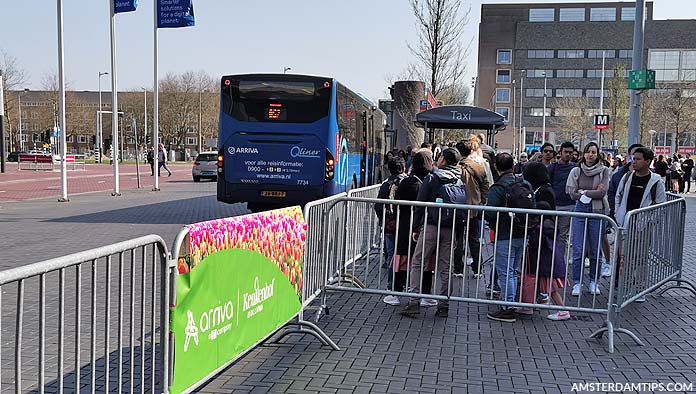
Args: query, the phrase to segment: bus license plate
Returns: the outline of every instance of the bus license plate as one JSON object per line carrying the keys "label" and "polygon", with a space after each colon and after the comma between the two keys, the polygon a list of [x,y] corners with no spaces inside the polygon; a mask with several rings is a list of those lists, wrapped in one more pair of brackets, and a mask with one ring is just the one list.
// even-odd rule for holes
{"label": "bus license plate", "polygon": [[262,191],[260,196],[267,197],[282,198],[286,197],[286,192],[284,191]]}

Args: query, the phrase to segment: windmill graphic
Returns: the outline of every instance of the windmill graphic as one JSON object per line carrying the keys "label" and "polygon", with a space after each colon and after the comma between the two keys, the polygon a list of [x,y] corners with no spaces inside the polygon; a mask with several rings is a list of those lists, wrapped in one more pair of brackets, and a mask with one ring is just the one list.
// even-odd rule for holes
{"label": "windmill graphic", "polygon": [[192,338],[197,347],[199,342],[198,338],[199,330],[195,323],[195,320],[192,312],[187,310],[188,322],[185,331],[186,337],[184,345],[184,352],[187,352],[191,340]]}

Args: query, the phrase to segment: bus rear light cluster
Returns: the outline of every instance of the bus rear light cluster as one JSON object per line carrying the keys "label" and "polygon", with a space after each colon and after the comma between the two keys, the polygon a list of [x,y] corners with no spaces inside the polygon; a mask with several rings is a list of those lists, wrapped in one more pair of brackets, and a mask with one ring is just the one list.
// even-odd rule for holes
{"label": "bus rear light cluster", "polygon": [[334,178],[334,174],[335,164],[334,158],[329,150],[327,148],[326,153],[325,174],[325,181],[329,181],[333,179]]}
{"label": "bus rear light cluster", "polygon": [[218,155],[217,158],[217,169],[218,173],[222,173],[223,167],[224,156],[222,155]]}

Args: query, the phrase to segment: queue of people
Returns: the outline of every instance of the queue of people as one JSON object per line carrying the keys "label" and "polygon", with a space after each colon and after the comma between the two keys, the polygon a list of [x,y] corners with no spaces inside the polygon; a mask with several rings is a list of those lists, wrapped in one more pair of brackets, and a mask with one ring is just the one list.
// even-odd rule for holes
{"label": "queue of people", "polygon": [[[392,153],[386,165],[390,175],[381,187],[378,198],[389,200],[431,202],[523,209],[549,210],[549,215],[510,215],[496,211],[437,209],[385,203],[374,205],[385,233],[386,265],[395,278],[389,285],[391,290],[413,294],[405,301],[391,294],[383,299],[387,304],[403,306],[401,314],[411,317],[419,316],[422,307],[437,306],[435,316],[448,317],[448,298],[452,290],[451,277],[463,277],[469,269],[473,278],[487,282],[487,294],[510,303],[519,300],[525,303],[554,303],[562,308],[564,300],[560,292],[568,286],[571,296],[581,296],[585,291],[591,296],[602,294],[599,279],[613,275],[606,221],[599,218],[556,216],[553,212],[573,212],[609,215],[622,226],[627,212],[663,202],[666,198],[666,179],[658,170],[661,166],[651,150],[638,144],[631,146],[625,158],[604,156],[595,142],[589,143],[579,152],[571,141],[562,143],[558,153],[552,144],[545,144],[535,157],[528,159],[525,153],[517,163],[509,153],[495,153],[485,142],[485,136],[472,136],[466,140],[440,148],[425,143],[420,149]],[[487,314],[489,319],[504,322],[514,322],[518,315],[534,313],[531,309],[506,306]],[[481,249],[482,234],[489,229],[492,233],[491,238],[495,250],[489,276],[485,277]],[[551,320],[568,320],[570,312],[557,308],[546,317]],[[434,292],[440,296],[436,302],[419,297]],[[692,171],[693,161],[685,168]]]}

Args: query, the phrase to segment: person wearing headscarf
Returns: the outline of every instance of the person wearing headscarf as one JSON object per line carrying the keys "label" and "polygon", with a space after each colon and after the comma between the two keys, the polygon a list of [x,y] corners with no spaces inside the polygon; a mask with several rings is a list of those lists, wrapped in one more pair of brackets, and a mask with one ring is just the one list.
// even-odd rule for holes
{"label": "person wearing headscarf", "polygon": [[530,162],[522,167],[523,178],[531,184],[535,194],[536,202],[544,201],[548,203],[552,210],[555,210],[555,195],[552,187],[550,181],[546,166],[540,162]]}

